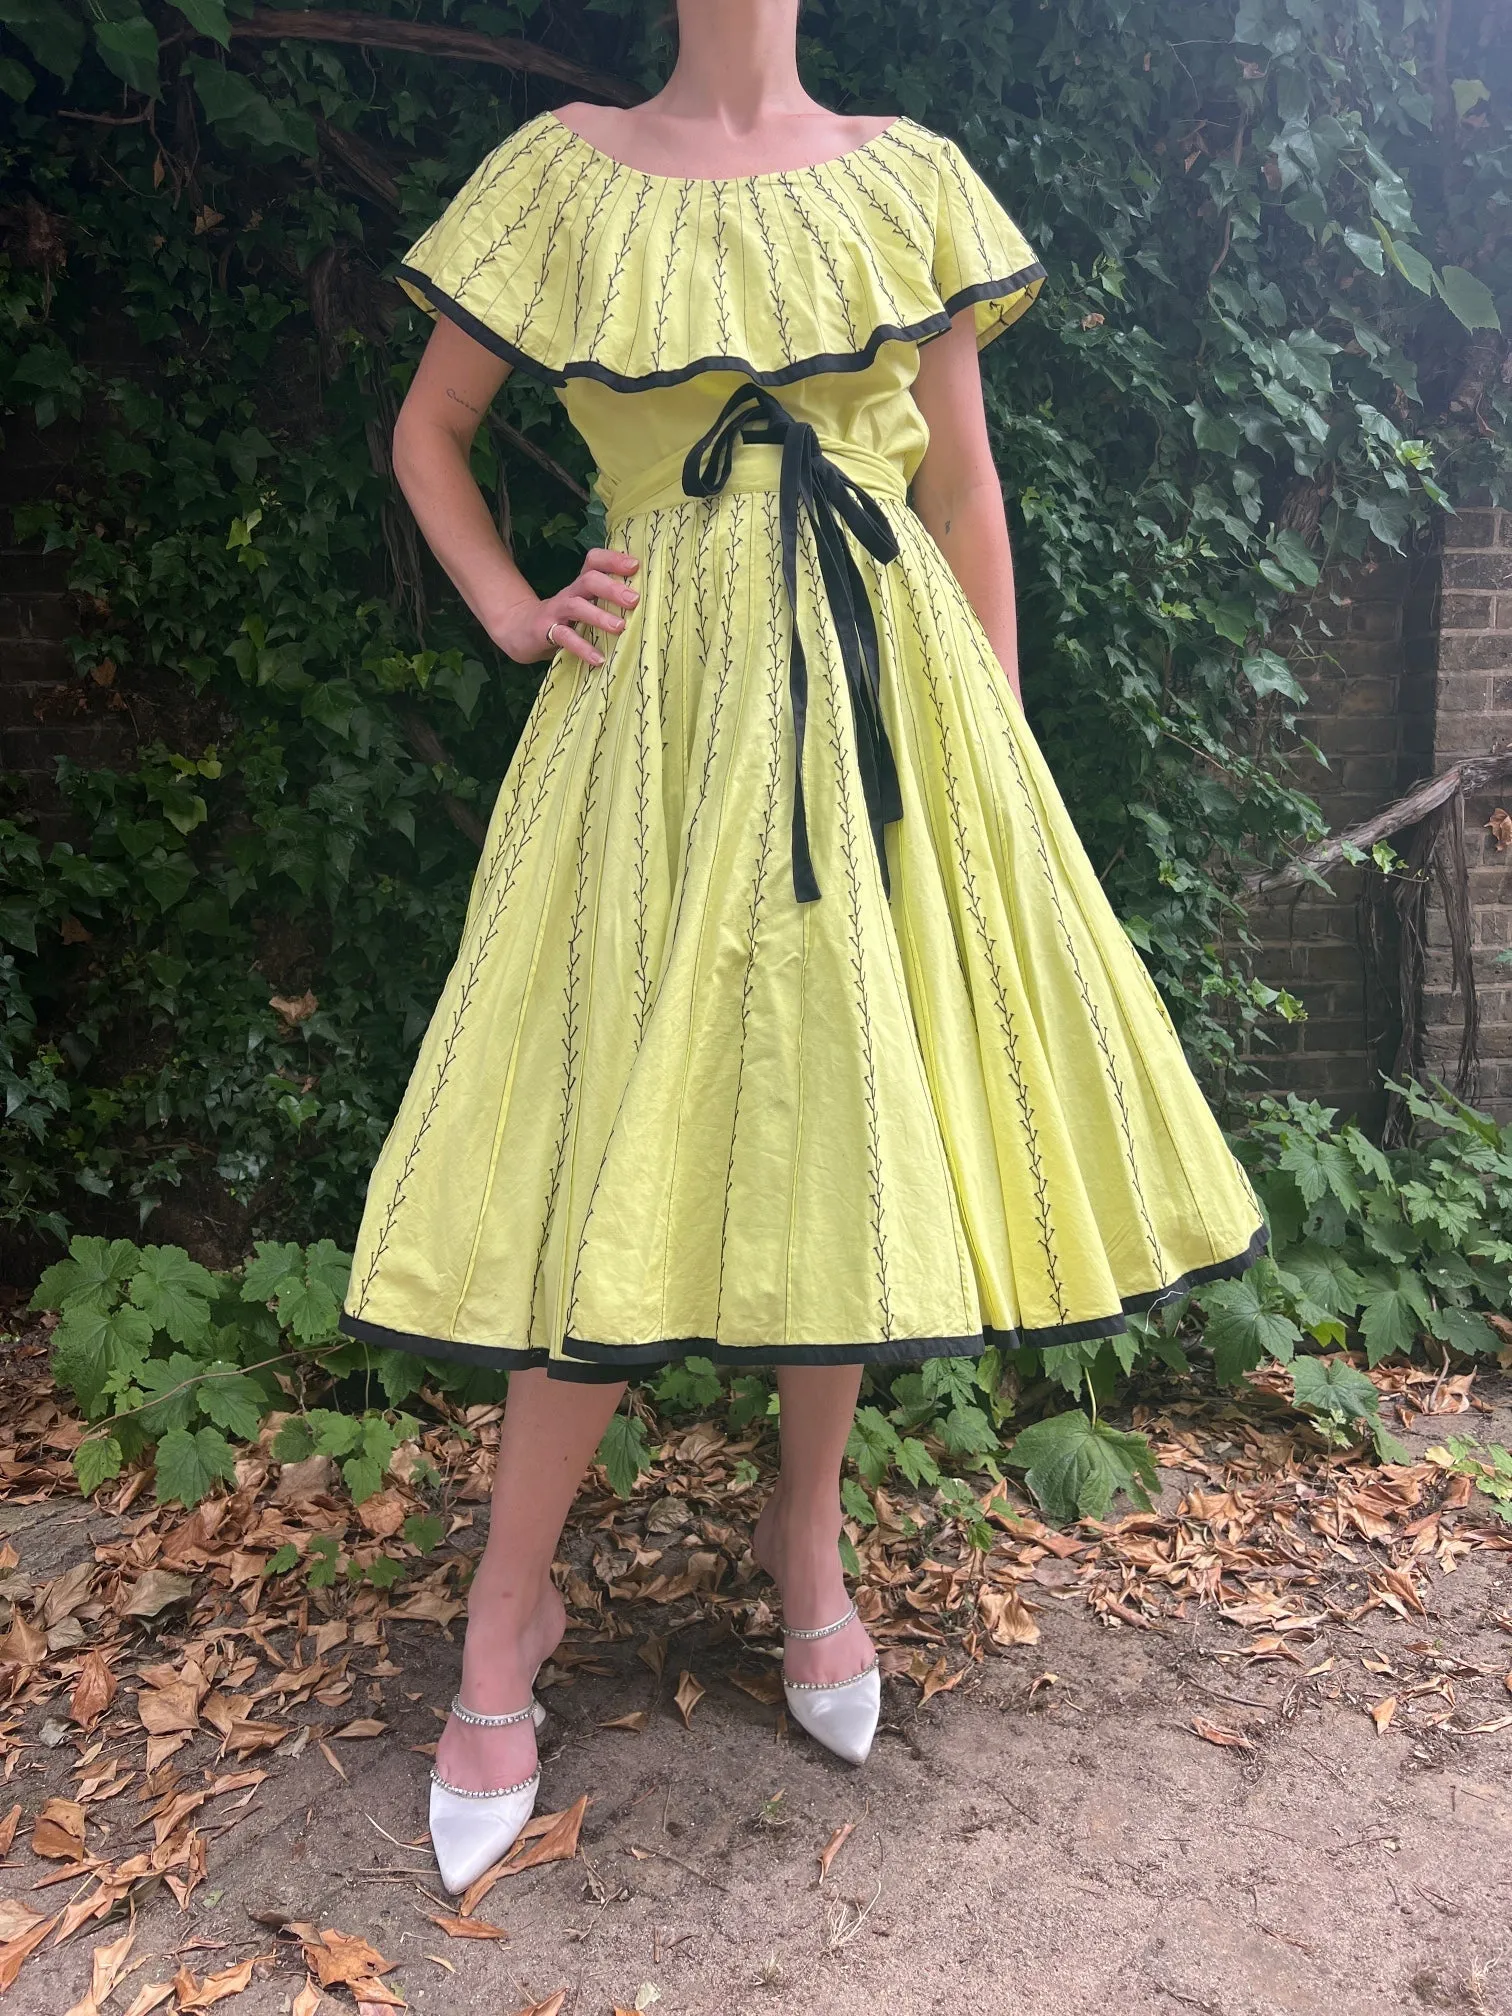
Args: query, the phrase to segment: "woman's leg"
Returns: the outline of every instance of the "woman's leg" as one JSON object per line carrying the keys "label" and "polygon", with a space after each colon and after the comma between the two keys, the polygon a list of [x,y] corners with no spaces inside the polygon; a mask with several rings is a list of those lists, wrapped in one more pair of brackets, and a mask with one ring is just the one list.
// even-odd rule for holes
{"label": "woman's leg", "polygon": [[[783,1621],[792,1628],[811,1629],[835,1622],[850,1604],[838,1550],[841,1523],[840,1470],[859,1391],[860,1367],[795,1367],[779,1368],[781,1467],[778,1483],[757,1524],[752,1543],[756,1560],[778,1581],[783,1601]],[[872,1657],[870,1638],[858,1619],[845,1630],[818,1640],[786,1640],[785,1665],[789,1679],[824,1683],[847,1679],[861,1670]]]}
{"label": "woman's leg", "polygon": [[[512,1373],[499,1447],[488,1540],[470,1589],[460,1697],[465,1706],[481,1714],[504,1714],[525,1706],[537,1667],[559,1643],[565,1628],[565,1607],[549,1576],[564,1522],[584,1472],[625,1389],[623,1384],[583,1384],[549,1379],[544,1367]],[[521,1782],[534,1770],[534,1732],[529,1721],[490,1731],[451,1720],[443,1733],[437,1755],[437,1773],[451,1784],[466,1790],[491,1790]]]}

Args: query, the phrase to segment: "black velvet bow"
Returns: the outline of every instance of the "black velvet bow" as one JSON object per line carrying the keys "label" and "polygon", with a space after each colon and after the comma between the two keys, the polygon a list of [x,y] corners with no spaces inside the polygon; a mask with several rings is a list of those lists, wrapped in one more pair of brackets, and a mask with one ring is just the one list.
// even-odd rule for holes
{"label": "black velvet bow", "polygon": [[883,828],[903,815],[896,767],[881,709],[880,657],[875,621],[864,581],[844,534],[846,528],[866,551],[885,565],[900,551],[892,529],[877,500],[822,453],[814,427],[793,417],[767,389],[750,382],[737,389],[707,432],[690,449],[683,465],[682,486],[688,496],[715,496],[729,480],[737,440],[781,446],[779,501],[783,576],[792,619],[789,676],[795,740],[795,785],[791,841],[794,890],[799,903],[820,897],[811,857],[804,806],[803,757],[808,695],[807,665],[797,619],[797,567],[800,512],[809,517],[851,701],[857,754],[864,799],[886,891],[890,892]]}

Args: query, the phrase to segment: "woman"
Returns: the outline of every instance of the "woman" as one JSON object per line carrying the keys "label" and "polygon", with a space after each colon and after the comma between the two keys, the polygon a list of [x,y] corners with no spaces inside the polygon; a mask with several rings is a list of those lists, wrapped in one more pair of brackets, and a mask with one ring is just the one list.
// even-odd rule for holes
{"label": "woman", "polygon": [[[532,1679],[566,1627],[549,1571],[571,1498],[632,1372],[687,1353],[777,1370],[782,1466],[752,1548],[781,1591],[789,1711],[842,1758],[864,1760],[878,1719],[876,1653],[846,1594],[838,1551],[840,1469],[863,1366],[1108,1335],[1178,1284],[1242,1269],[1260,1248],[1259,1209],[1189,1074],[1161,1000],[1107,905],[1019,710],[1011,563],[1000,485],[990,457],[976,353],[1029,305],[1044,276],[1021,235],[955,146],[910,119],[840,118],[803,92],[794,56],[798,0],[686,0],[669,84],[633,111],[576,103],[528,121],[488,158],[401,268],[401,283],[438,318],[395,432],[395,469],[427,540],[494,643],[514,661],[551,660],[494,811],[459,953],[370,1188],[343,1326],[359,1339],[512,1369],[489,1538],[472,1590],[460,1693],[438,1748],[430,1825],[444,1881],[458,1891],[510,1846],[538,1787]],[[551,383],[594,453],[610,536],[567,590],[538,598],[503,547],[467,466],[472,435],[512,369]]]}

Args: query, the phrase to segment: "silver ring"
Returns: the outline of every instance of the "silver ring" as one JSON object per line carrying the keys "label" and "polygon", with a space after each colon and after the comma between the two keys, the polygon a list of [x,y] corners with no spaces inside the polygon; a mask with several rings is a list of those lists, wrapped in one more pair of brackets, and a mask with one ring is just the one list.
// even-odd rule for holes
{"label": "silver ring", "polygon": [[555,637],[555,633],[557,622],[561,619],[557,619],[548,627],[547,634],[548,640],[554,644],[558,650],[565,648]]}

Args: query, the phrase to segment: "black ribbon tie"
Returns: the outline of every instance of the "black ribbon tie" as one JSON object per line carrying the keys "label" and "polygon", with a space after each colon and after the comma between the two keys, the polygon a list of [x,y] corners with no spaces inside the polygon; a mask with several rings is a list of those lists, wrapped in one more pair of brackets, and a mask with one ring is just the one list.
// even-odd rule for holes
{"label": "black ribbon tie", "polygon": [[863,578],[845,536],[846,528],[867,552],[884,565],[898,556],[898,542],[879,502],[822,452],[814,427],[794,417],[766,388],[749,382],[736,389],[709,430],[689,450],[682,469],[682,488],[689,497],[717,495],[729,481],[738,440],[781,447],[779,502],[783,577],[791,615],[789,679],[795,743],[795,780],[791,846],[795,897],[802,903],[820,898],[810,851],[804,801],[803,762],[809,675],[798,622],[797,566],[800,513],[809,518],[851,702],[859,773],[885,891],[891,895],[883,827],[903,817],[897,770],[881,709],[881,664],[875,620]]}

